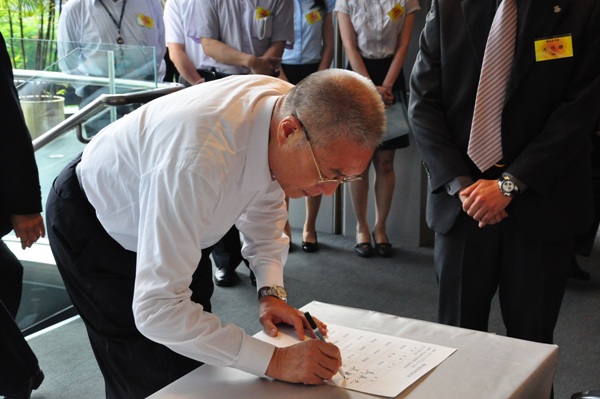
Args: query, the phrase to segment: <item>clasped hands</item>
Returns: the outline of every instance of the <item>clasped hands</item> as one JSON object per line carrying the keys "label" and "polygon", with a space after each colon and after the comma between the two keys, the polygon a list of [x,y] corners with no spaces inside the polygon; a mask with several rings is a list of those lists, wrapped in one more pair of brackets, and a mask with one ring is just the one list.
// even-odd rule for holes
{"label": "clasped hands", "polygon": [[459,191],[459,199],[461,200],[463,210],[478,223],[480,228],[498,223],[508,216],[506,208],[511,201],[513,197],[506,196],[501,193],[499,189],[497,180],[492,180],[480,179],[471,185]]}
{"label": "clasped hands", "polygon": [[[260,299],[260,321],[266,333],[271,336],[277,336],[278,330],[276,324],[285,323],[293,327],[298,337],[300,342],[288,347],[276,348],[265,374],[275,379],[294,383],[302,383],[308,385],[316,385],[332,378],[338,371],[342,364],[340,351],[335,345],[317,339],[303,313],[277,298],[271,296],[267,296]],[[323,335],[327,336],[327,326],[315,317],[312,317]],[[310,331],[310,336],[315,339],[305,340],[305,330]]]}
{"label": "clasped hands", "polygon": [[391,88],[386,87],[382,86],[376,86],[376,88],[381,97],[386,109],[394,103],[394,96],[392,91]]}
{"label": "clasped hands", "polygon": [[260,74],[272,76],[278,76],[281,65],[281,57],[259,56],[253,56],[250,61],[249,68],[253,74]]}

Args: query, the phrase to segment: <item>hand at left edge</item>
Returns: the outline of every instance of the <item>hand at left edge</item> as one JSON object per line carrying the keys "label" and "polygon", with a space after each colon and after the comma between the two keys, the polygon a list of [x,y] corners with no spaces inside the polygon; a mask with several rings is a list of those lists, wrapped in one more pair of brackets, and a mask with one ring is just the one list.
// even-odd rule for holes
{"label": "hand at left edge", "polygon": [[43,219],[40,213],[35,214],[19,215],[11,215],[11,221],[16,237],[20,238],[22,249],[31,247],[39,238],[45,236],[45,229]]}

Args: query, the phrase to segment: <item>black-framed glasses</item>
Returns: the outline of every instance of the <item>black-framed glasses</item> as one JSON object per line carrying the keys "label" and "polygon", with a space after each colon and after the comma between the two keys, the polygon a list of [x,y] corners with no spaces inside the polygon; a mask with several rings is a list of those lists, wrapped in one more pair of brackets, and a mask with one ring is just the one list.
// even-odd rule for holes
{"label": "black-framed glasses", "polygon": [[362,175],[351,176],[347,176],[336,179],[327,179],[323,177],[314,153],[310,139],[310,136],[305,126],[295,113],[293,113],[294,118],[298,121],[308,143],[311,154],[316,168],[320,179],[317,183],[319,184],[332,183],[342,184],[360,180],[362,180]]}

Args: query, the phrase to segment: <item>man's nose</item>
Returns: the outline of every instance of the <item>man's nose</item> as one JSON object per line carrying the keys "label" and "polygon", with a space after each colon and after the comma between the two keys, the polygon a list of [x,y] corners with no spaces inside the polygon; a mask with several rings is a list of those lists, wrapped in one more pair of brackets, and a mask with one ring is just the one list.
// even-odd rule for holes
{"label": "man's nose", "polygon": [[326,196],[330,196],[334,194],[336,190],[339,185],[339,183],[329,182],[331,183],[327,183],[319,184],[318,186],[319,190],[322,194]]}

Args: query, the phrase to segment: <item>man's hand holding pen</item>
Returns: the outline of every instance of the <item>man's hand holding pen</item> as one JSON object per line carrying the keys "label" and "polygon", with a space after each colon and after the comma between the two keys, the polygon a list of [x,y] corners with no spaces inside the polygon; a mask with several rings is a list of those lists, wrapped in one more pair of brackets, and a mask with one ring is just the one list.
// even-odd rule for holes
{"label": "man's hand holding pen", "polygon": [[[266,333],[271,336],[275,336],[279,333],[276,324],[285,323],[292,326],[301,342],[287,347],[276,348],[266,371],[266,375],[279,380],[295,383],[302,383],[308,385],[318,385],[327,380],[331,380],[341,367],[342,361],[339,349],[334,345],[318,338],[305,315],[285,302],[274,297],[262,297],[260,301],[260,321]],[[327,335],[327,325],[315,318],[316,331],[323,335]],[[305,329],[309,331],[311,336],[316,339],[305,340]]]}

